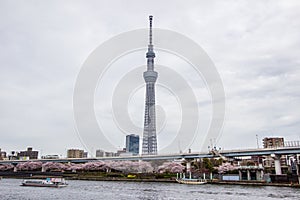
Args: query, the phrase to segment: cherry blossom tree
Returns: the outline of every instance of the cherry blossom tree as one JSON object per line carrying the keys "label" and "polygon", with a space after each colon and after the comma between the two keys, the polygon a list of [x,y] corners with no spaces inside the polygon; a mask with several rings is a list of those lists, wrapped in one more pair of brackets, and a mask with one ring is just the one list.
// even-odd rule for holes
{"label": "cherry blossom tree", "polygon": [[81,166],[82,168],[82,170],[87,171],[105,171],[106,167],[106,164],[102,161],[98,161],[96,162],[90,162],[86,163]]}
{"label": "cherry blossom tree", "polygon": [[[29,161],[27,162],[22,162],[17,165],[17,170],[22,171],[35,171],[39,170],[50,171],[70,171],[74,172],[79,171],[95,171],[110,172],[111,170],[120,172],[125,173],[151,173],[154,169],[150,162],[142,161],[101,161],[89,162],[82,164],[69,163],[47,162],[46,163]],[[159,165],[158,171],[162,173],[164,172],[175,173],[183,172],[184,168],[180,163],[171,162],[167,162],[160,166]],[[15,167],[10,164],[4,164],[0,166],[0,171],[6,171],[11,170]]]}
{"label": "cherry blossom tree", "polygon": [[134,171],[133,168],[132,161],[112,161],[114,162],[109,162],[107,163],[109,167],[110,168],[116,171],[124,172],[124,173],[128,172],[132,172]]}
{"label": "cherry blossom tree", "polygon": [[148,173],[153,171],[153,168],[149,162],[141,161],[109,161],[105,163],[105,167],[108,169],[113,169],[111,170],[119,171],[125,173]]}
{"label": "cherry blossom tree", "polygon": [[182,164],[175,162],[166,162],[164,163],[160,166],[158,168],[158,172],[161,173],[182,173],[185,168]]}
{"label": "cherry blossom tree", "polygon": [[221,174],[225,173],[229,171],[232,171],[237,169],[238,168],[234,166],[229,163],[223,163],[223,164],[218,167],[217,166],[218,172],[218,173],[222,173]]}
{"label": "cherry blossom tree", "polygon": [[154,168],[152,167],[151,163],[143,161],[139,162],[138,161],[139,172],[145,173],[149,173],[153,172]]}
{"label": "cherry blossom tree", "polygon": [[68,163],[66,164],[65,165],[65,171],[69,171],[76,172],[82,170],[83,167],[82,166],[83,164]]}
{"label": "cherry blossom tree", "polygon": [[55,162],[47,162],[43,164],[42,163],[42,167],[43,167],[45,171],[63,171],[69,168],[64,164]]}
{"label": "cherry blossom tree", "polygon": [[9,171],[13,169],[15,167],[11,164],[3,164],[1,165],[0,166],[0,171]]}
{"label": "cherry blossom tree", "polygon": [[33,171],[40,170],[42,167],[42,162],[37,162],[27,161],[29,162],[18,163],[16,167],[17,167],[17,170],[24,171]]}

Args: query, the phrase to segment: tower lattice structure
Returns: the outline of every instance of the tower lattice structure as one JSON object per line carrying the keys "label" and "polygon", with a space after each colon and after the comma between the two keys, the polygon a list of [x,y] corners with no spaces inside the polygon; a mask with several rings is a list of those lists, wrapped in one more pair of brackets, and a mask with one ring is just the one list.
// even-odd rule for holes
{"label": "tower lattice structure", "polygon": [[155,83],[157,79],[158,74],[154,69],[154,62],[155,54],[153,50],[152,37],[152,22],[153,16],[149,16],[149,21],[150,25],[149,32],[149,41],[148,50],[146,54],[147,62],[147,70],[143,74],[144,79],[146,83],[146,87],[145,108],[143,137],[142,146],[142,154],[147,155],[153,155],[157,154],[157,147],[156,124],[155,101]]}

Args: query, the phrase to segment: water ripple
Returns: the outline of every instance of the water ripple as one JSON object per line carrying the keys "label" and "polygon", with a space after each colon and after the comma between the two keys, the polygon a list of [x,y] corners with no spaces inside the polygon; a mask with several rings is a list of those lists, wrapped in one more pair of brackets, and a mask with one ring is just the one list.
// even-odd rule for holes
{"label": "water ripple", "polygon": [[184,185],[172,183],[142,183],[138,182],[90,181],[69,181],[68,187],[59,189],[53,188],[46,188],[24,187],[19,186],[21,180],[11,179],[3,179],[0,183],[0,200],[29,200],[52,199],[58,200],[60,199],[69,200],[73,199],[84,200],[94,200],[103,199],[108,200],[112,199],[129,200],[133,199],[148,200],[169,200],[190,199],[221,200],[225,199],[238,200],[242,199],[245,200],[263,200],[267,199],[274,200],[278,199],[299,200],[300,198],[300,191],[294,188],[270,187],[261,186],[261,187],[234,186],[228,185],[212,185],[208,184],[204,185]]}

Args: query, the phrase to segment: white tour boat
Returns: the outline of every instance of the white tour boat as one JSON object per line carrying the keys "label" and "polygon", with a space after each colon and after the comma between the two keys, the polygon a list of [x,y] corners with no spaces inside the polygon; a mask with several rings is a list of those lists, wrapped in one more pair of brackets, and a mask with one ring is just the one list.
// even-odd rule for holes
{"label": "white tour boat", "polygon": [[53,187],[58,188],[67,186],[67,185],[66,181],[62,178],[48,178],[45,180],[24,180],[21,185],[21,186],[25,186],[40,187]]}

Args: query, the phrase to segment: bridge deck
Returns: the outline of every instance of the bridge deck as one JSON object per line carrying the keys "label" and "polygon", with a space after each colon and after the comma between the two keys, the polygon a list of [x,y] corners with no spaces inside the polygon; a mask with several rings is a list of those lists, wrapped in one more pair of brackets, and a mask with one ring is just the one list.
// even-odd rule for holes
{"label": "bridge deck", "polygon": [[[29,161],[36,162],[58,162],[65,163],[69,162],[76,163],[83,163],[96,161],[103,160],[110,160],[114,161],[123,160],[130,160],[135,161],[142,160],[146,161],[155,160],[167,160],[184,159],[207,158],[218,157],[218,156],[205,152],[197,152],[193,153],[171,154],[148,155],[136,156],[105,157],[91,158],[74,158],[52,159],[46,159],[24,160],[0,160],[0,164],[25,162]],[[280,147],[282,148],[262,149],[255,149],[233,150],[224,150],[218,152],[223,156],[229,158],[235,157],[252,156],[264,156],[273,154],[278,155],[283,155],[300,154],[300,147]]]}

